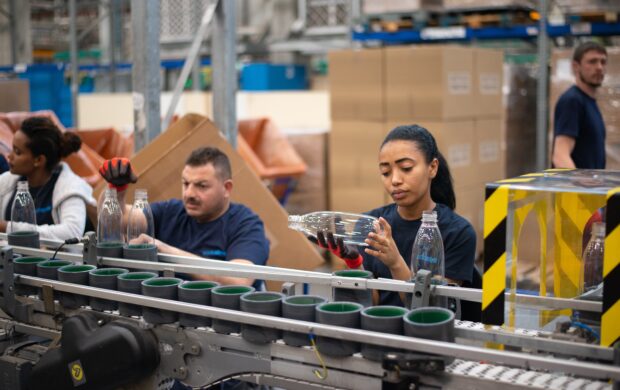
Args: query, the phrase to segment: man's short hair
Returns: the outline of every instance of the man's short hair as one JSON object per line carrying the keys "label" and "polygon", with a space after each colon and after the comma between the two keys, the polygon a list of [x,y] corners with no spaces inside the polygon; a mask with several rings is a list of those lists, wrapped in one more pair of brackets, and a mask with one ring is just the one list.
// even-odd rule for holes
{"label": "man's short hair", "polygon": [[231,179],[231,167],[229,159],[227,155],[217,148],[213,147],[201,147],[192,151],[188,158],[186,160],[185,165],[197,167],[209,164],[213,165],[218,175],[221,180],[227,180]]}
{"label": "man's short hair", "polygon": [[591,51],[595,51],[599,53],[603,54],[607,56],[607,52],[605,47],[595,42],[590,41],[581,44],[576,48],[573,54],[573,61],[580,63],[583,57],[587,52]]}

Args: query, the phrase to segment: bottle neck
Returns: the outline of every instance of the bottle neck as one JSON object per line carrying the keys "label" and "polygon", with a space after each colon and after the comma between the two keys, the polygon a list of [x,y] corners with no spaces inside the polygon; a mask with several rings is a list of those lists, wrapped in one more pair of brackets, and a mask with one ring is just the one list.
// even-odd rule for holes
{"label": "bottle neck", "polygon": [[23,191],[28,192],[29,190],[29,186],[27,181],[18,181],[17,184],[17,191]]}
{"label": "bottle neck", "polygon": [[291,228],[295,230],[299,228],[302,222],[303,217],[300,215],[289,215],[288,220],[288,224],[289,228]]}

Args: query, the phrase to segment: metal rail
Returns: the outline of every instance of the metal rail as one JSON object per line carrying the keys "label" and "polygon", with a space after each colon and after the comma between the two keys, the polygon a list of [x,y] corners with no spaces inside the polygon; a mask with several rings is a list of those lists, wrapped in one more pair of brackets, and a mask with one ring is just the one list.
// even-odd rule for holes
{"label": "metal rail", "polygon": [[[169,270],[175,272],[191,274],[206,274],[220,276],[233,276],[278,281],[310,284],[362,290],[373,289],[409,293],[413,292],[415,288],[415,283],[389,279],[370,279],[339,277],[330,274],[319,272],[226,262],[211,259],[158,254],[159,262],[153,262],[103,257],[98,258],[98,265],[165,271]],[[569,309],[594,312],[602,312],[602,302],[562,298],[536,296],[506,292],[506,299],[519,305],[535,306],[550,309]],[[476,302],[481,302],[482,296],[482,290],[459,287],[447,286],[433,286],[435,295],[450,297]],[[46,255],[51,257],[55,251],[15,246],[14,250],[18,253],[34,256]],[[82,255],[77,253],[59,252],[55,258],[77,262],[82,262]]]}
{"label": "metal rail", "polygon": [[577,375],[591,378],[620,380],[620,367],[565,359],[536,356],[523,353],[503,351],[416,338],[327,325],[218,308],[132,294],[27,276],[19,276],[18,282],[28,285],[38,287],[49,285],[60,291],[152,307],[167,310],[254,325],[270,327],[282,330],[306,333],[364,343],[454,357],[460,359],[479,361],[484,360],[521,368],[567,372]]}

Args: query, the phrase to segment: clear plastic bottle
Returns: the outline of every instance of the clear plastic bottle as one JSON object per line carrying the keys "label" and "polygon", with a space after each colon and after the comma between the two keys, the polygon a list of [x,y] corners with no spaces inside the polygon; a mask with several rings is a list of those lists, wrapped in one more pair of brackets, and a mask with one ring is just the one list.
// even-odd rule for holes
{"label": "clear plastic bottle", "polygon": [[39,234],[37,228],[35,207],[33,198],[30,194],[27,181],[19,181],[17,184],[17,191],[11,209],[11,219],[7,227],[7,236],[9,245],[39,248],[40,244],[39,239]]}
{"label": "clear plastic bottle", "polygon": [[583,265],[584,269],[583,288],[585,292],[595,289],[603,282],[603,266],[604,250],[605,228],[605,223],[597,222],[592,224],[591,237],[583,253]]}
{"label": "clear plastic bottle", "polygon": [[151,209],[148,200],[147,189],[136,189],[135,191],[133,204],[128,216],[127,225],[127,242],[131,245],[143,234],[147,235],[151,238],[150,242],[139,241],[142,244],[154,244],[154,221]]}
{"label": "clear plastic bottle", "polygon": [[437,224],[437,214],[433,211],[424,211],[423,213],[421,226],[418,230],[413,246],[411,260],[411,266],[412,276],[422,269],[427,270],[431,272],[431,284],[446,284],[443,240]]}
{"label": "clear plastic bottle", "polygon": [[19,181],[17,184],[17,191],[12,205],[11,214],[11,219],[9,228],[9,232],[13,233],[26,232],[36,232],[37,230],[36,215],[34,201],[29,191],[28,182],[26,181]]}
{"label": "clear plastic bottle", "polygon": [[366,215],[340,212],[324,211],[319,211],[301,215],[290,215],[288,221],[288,227],[301,232],[308,236],[316,237],[317,232],[332,232],[336,238],[342,238],[345,244],[361,246],[369,246],[364,242],[370,232],[376,232],[383,235],[382,229],[377,218]]}
{"label": "clear plastic bottle", "polygon": [[101,245],[120,245],[123,243],[122,230],[122,211],[117,196],[117,191],[112,188],[107,188],[104,193],[102,202],[100,203],[98,212],[97,235],[97,243]]}

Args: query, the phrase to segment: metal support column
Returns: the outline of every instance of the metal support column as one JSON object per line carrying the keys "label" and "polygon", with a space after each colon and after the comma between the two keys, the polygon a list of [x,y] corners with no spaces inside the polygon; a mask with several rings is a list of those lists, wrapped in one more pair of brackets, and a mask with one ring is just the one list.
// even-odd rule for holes
{"label": "metal support column", "polygon": [[[200,76],[200,52],[198,52],[192,66],[192,89],[195,91],[201,91]],[[194,12],[199,15],[201,11],[201,2],[194,2]]]}
{"label": "metal support column", "polygon": [[236,32],[235,1],[219,1],[215,14],[212,45],[213,81],[213,102],[214,120],[219,129],[223,132],[231,145],[236,148],[237,129],[236,106],[236,92],[237,88],[236,67]]}
{"label": "metal support column", "polygon": [[116,68],[118,48],[121,42],[120,38],[121,28],[122,28],[121,21],[122,16],[120,12],[120,5],[119,0],[109,0],[109,52],[110,74],[109,72],[110,82],[110,86],[111,92],[116,92]]}
{"label": "metal support column", "polygon": [[145,146],[160,133],[161,125],[160,97],[161,89],[160,52],[160,0],[131,0],[131,7],[133,55],[132,81],[134,114],[134,128],[135,150],[139,150]]}
{"label": "metal support column", "polygon": [[32,45],[32,32],[30,20],[30,0],[8,0],[8,12],[3,13],[8,19],[10,39],[10,56],[12,64],[28,64],[32,63],[33,54]]}
{"label": "metal support column", "polygon": [[70,45],[71,80],[71,92],[72,114],[72,123],[73,127],[77,128],[79,127],[78,120],[78,94],[79,90],[78,69],[78,46],[77,37],[76,14],[76,0],[69,0],[69,17],[70,27],[69,31]]}
{"label": "metal support column", "polygon": [[17,56],[17,45],[16,38],[17,34],[16,11],[16,0],[9,0],[9,16],[8,14],[9,20],[10,31],[11,45],[11,63],[14,64],[18,63]]}
{"label": "metal support column", "polygon": [[537,97],[537,117],[536,121],[537,125],[536,132],[536,170],[540,171],[548,168],[547,133],[548,135],[548,109],[549,49],[549,40],[547,32],[547,21],[548,7],[547,0],[539,0],[538,3],[540,16],[539,27],[539,31],[537,40],[538,46],[538,61],[539,67],[538,74]]}

